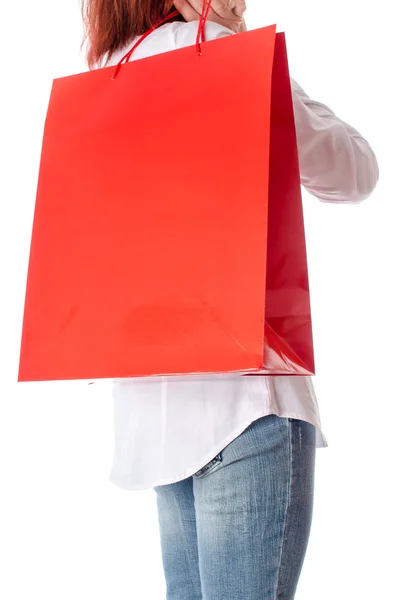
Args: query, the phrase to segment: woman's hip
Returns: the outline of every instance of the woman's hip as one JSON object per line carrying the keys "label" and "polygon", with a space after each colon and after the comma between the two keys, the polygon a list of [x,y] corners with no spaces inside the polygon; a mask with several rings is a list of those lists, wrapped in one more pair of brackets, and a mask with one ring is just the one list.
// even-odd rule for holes
{"label": "woman's hip", "polygon": [[[253,600],[290,600],[294,597],[308,542],[312,517],[315,462],[315,427],[305,421],[270,414],[255,421],[206,465],[191,477],[177,483],[155,488],[158,498],[159,519],[164,556],[174,544],[189,542],[190,558],[181,559],[178,565],[166,561],[165,572],[174,578],[184,559],[192,577],[185,584],[195,586],[198,598],[224,600],[248,599]],[[196,549],[196,562],[191,552],[191,548]],[[197,590],[199,578],[201,590]]]}

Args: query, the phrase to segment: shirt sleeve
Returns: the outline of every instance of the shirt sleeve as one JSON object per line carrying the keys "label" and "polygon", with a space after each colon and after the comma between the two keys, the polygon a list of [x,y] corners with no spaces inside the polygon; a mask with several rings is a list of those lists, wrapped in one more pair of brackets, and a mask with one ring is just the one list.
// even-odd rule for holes
{"label": "shirt sleeve", "polygon": [[324,104],[309,98],[297,82],[291,78],[291,83],[298,149],[301,183],[308,192],[323,202],[356,204],[369,197],[375,188],[379,178],[379,170],[376,157],[370,145],[356,129],[336,116],[334,112]]}

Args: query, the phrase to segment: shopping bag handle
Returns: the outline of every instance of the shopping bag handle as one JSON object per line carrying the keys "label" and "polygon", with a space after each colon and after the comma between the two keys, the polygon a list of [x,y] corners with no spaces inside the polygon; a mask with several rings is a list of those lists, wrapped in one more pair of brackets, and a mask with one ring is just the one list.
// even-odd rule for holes
{"label": "shopping bag handle", "polygon": [[[155,25],[144,34],[140,38],[137,42],[124,56],[119,62],[116,67],[111,77],[112,81],[115,79],[119,71],[124,60],[128,61],[134,49],[153,31],[161,25],[171,19],[179,15],[179,11],[175,10]],[[201,57],[201,42],[205,42],[205,25],[208,15],[212,0],[204,0],[204,8],[203,12],[200,17],[196,41],[197,55]]]}

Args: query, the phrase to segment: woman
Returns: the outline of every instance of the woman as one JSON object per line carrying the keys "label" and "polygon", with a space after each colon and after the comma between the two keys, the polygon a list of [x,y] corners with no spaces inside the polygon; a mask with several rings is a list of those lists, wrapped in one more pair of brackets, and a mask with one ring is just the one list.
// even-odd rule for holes
{"label": "woman", "polygon": [[[160,536],[168,600],[290,600],[294,598],[308,543],[312,515],[316,448],[328,445],[322,432],[317,402],[311,380],[307,377],[244,377],[236,375],[125,379],[113,381],[114,403],[115,449],[111,481],[125,489],[156,489]],[[296,82],[291,79],[302,186],[320,201],[339,203],[359,203],[372,193],[378,180],[378,165],[372,149],[358,131],[340,119],[325,105],[310,99]],[[105,57],[105,66],[116,65],[141,35],[177,8],[181,16],[158,27],[133,51],[130,61],[195,44],[199,17],[203,8],[203,0],[84,0],[86,35],[89,41],[87,60],[90,69],[100,65]],[[246,6],[244,0],[213,0],[206,26],[206,41],[246,31],[243,15]],[[239,114],[235,123],[242,123]]]}

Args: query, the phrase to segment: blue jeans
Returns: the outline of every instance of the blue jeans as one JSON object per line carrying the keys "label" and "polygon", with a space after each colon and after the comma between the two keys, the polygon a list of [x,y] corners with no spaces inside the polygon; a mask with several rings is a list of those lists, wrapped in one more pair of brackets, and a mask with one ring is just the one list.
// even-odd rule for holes
{"label": "blue jeans", "polygon": [[155,487],[157,505],[162,557],[168,600],[293,600],[303,564],[308,543],[312,519],[315,463],[315,427],[306,421],[270,414],[255,421],[205,466],[192,476],[176,483]]}

